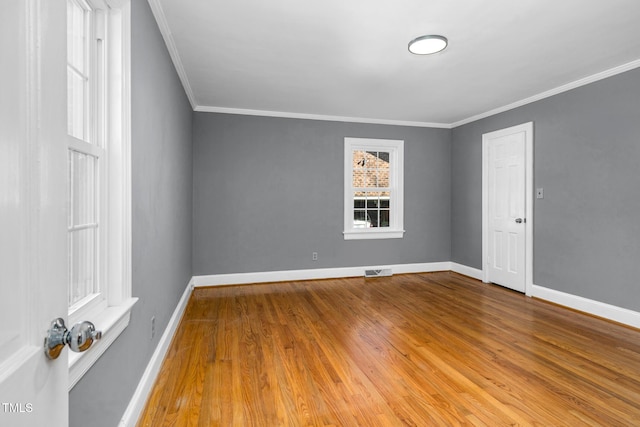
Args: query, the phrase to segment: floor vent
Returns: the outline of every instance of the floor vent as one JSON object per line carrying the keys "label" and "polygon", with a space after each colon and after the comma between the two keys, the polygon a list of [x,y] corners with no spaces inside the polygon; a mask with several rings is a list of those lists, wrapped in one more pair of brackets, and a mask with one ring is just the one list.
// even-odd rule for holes
{"label": "floor vent", "polygon": [[382,269],[371,269],[365,270],[365,272],[364,276],[367,277],[375,277],[392,276],[392,270],[389,268],[386,268]]}

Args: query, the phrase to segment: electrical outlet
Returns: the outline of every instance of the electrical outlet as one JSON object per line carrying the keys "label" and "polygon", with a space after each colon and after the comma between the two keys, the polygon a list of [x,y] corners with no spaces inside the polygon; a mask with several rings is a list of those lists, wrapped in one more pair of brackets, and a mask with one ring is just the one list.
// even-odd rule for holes
{"label": "electrical outlet", "polygon": [[313,261],[317,261],[318,259],[318,252],[313,252],[312,255],[312,259]]}
{"label": "electrical outlet", "polygon": [[151,319],[151,338],[152,340],[155,336],[155,316],[152,316]]}
{"label": "electrical outlet", "polygon": [[539,199],[543,199],[544,197],[544,193],[543,188],[537,188],[536,193],[536,198]]}

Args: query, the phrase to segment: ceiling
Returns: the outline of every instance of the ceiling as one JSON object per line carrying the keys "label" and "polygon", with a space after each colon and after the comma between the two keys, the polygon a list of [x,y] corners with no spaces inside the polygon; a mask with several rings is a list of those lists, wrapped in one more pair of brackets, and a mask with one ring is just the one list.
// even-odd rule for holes
{"label": "ceiling", "polygon": [[[149,0],[190,101],[194,110],[428,126],[452,127],[608,76],[640,66],[640,0],[405,0],[401,1],[365,0],[330,0],[314,1],[288,0]],[[449,39],[449,48],[435,55],[417,56],[408,53],[408,41],[425,34],[441,34]]]}

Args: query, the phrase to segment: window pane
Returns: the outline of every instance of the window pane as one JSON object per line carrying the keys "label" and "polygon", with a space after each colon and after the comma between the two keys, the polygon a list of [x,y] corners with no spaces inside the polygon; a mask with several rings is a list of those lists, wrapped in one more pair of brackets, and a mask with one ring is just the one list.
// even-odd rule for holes
{"label": "window pane", "polygon": [[70,162],[69,166],[70,184],[69,223],[70,227],[82,225],[97,223],[96,209],[97,187],[96,174],[97,158],[89,155],[69,150]]}
{"label": "window pane", "polygon": [[367,208],[371,209],[372,208],[377,208],[379,202],[377,198],[369,199],[368,197],[367,202]]}
{"label": "window pane", "polygon": [[353,151],[352,180],[352,187],[363,187],[364,177],[365,155],[366,153],[362,151]]}
{"label": "window pane", "polygon": [[364,210],[355,210],[354,213],[354,220],[353,227],[356,228],[367,228],[371,227],[371,223]]}
{"label": "window pane", "polygon": [[84,9],[72,0],[67,0],[67,115],[68,119],[67,128],[68,134],[85,141],[90,142],[90,134],[88,130],[90,110],[89,103],[89,57],[88,53],[90,29],[89,24],[89,11]]}
{"label": "window pane", "polygon": [[358,198],[354,199],[354,208],[357,209],[361,209],[365,208],[365,200],[361,198]]}
{"label": "window pane", "polygon": [[81,74],[85,72],[86,62],[86,43],[88,34],[87,15],[87,11],[71,0],[67,0],[67,57],[68,63],[78,70]]}
{"label": "window pane", "polygon": [[388,152],[379,152],[378,155],[378,160],[379,158],[378,164],[377,162],[379,168],[388,169],[389,169],[390,153]]}
{"label": "window pane", "polygon": [[87,140],[86,123],[85,118],[87,107],[86,102],[87,96],[88,83],[86,79],[78,74],[73,69],[68,67],[67,72],[67,115],[68,119],[67,130],[68,134],[82,140]]}
{"label": "window pane", "polygon": [[371,223],[371,227],[378,227],[378,211],[376,210],[367,210],[367,216],[369,220]]}
{"label": "window pane", "polygon": [[390,169],[389,164],[389,158],[390,156],[388,152],[379,152],[378,157],[376,162],[376,166],[378,171],[378,187],[390,187],[389,177],[389,173]]}
{"label": "window pane", "polygon": [[387,208],[387,210],[380,210],[380,222],[379,226],[382,227],[389,227],[390,225],[390,212]]}
{"label": "window pane", "polygon": [[351,186],[355,188],[358,188],[363,187],[364,179],[364,171],[361,169],[354,169],[352,173],[352,182]]}
{"label": "window pane", "polygon": [[366,169],[364,172],[364,176],[363,187],[371,188],[375,188],[378,187],[378,181],[377,170],[375,169]]}
{"label": "window pane", "polygon": [[89,228],[69,232],[70,267],[69,276],[70,280],[69,285],[69,307],[82,299],[99,291],[97,286],[96,275],[96,228]]}
{"label": "window pane", "polygon": [[378,169],[378,187],[385,188],[386,188],[390,187],[389,174],[389,170],[388,168],[386,169]]}

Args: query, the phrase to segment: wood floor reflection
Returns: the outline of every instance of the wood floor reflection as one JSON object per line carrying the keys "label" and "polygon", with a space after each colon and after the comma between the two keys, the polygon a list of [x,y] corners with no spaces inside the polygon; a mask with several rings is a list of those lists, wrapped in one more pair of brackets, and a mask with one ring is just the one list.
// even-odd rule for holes
{"label": "wood floor reflection", "polygon": [[616,426],[640,425],[640,331],[584,315],[451,272],[442,272],[369,279],[357,278],[206,288],[195,289],[138,426],[384,426],[517,425],[566,426],[589,425]]}

